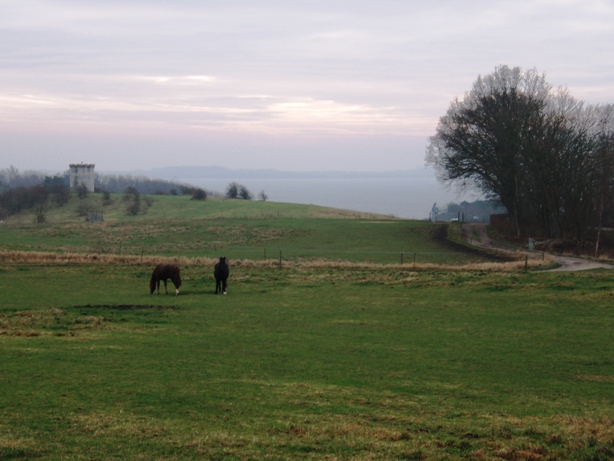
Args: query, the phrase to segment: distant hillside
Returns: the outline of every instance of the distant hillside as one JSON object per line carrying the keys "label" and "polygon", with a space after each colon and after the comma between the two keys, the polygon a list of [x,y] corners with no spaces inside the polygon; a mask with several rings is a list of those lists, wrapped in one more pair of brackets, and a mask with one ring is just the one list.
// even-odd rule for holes
{"label": "distant hillside", "polygon": [[170,179],[178,178],[221,179],[333,179],[363,179],[412,178],[433,177],[433,171],[425,168],[410,170],[370,172],[364,171],[311,171],[307,172],[295,171],[285,171],[270,169],[233,169],[216,166],[184,166],[182,167],[174,167],[156,168],[148,170],[140,170],[125,172],[109,172],[136,175],[140,175],[157,178]]}

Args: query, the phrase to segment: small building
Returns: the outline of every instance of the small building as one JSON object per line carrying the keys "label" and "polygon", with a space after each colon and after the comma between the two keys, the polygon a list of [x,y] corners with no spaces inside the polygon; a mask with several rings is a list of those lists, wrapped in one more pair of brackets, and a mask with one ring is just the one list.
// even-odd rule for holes
{"label": "small building", "polygon": [[70,186],[71,190],[75,190],[82,184],[86,186],[89,192],[95,192],[95,171],[94,173],[95,164],[69,164],[70,180]]}

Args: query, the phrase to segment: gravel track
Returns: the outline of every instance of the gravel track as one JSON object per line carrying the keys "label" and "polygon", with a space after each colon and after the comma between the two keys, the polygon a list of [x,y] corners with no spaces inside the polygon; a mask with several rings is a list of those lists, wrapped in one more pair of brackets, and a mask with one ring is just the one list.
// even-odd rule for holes
{"label": "gravel track", "polygon": [[[481,248],[492,249],[499,251],[510,252],[515,251],[509,247],[493,241],[489,238],[485,224],[463,224],[462,229],[464,237],[470,244]],[[575,257],[563,256],[555,255],[555,260],[560,266],[554,269],[550,269],[542,272],[581,271],[595,269],[614,269],[613,265]]]}

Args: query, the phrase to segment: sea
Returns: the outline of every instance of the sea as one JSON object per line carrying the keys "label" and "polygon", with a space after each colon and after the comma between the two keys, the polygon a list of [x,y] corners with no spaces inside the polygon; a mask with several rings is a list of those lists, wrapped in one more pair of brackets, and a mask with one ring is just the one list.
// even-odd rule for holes
{"label": "sea", "polygon": [[414,177],[386,177],[366,178],[362,177],[257,178],[243,178],[239,179],[223,178],[201,178],[191,177],[181,178],[174,176],[174,180],[187,183],[223,195],[229,183],[235,181],[245,186],[257,200],[261,190],[265,193],[268,201],[318,205],[356,211],[376,213],[400,218],[417,219],[428,219],[434,204],[441,210],[450,202],[459,203],[464,200],[473,201],[480,197],[460,196],[440,184],[435,178],[422,175]]}

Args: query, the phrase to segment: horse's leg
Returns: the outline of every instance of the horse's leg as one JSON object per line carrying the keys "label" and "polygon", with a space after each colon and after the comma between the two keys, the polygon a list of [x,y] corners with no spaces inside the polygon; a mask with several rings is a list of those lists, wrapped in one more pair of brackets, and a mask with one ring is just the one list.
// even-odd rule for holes
{"label": "horse's leg", "polygon": [[175,295],[178,296],[179,294],[179,289],[177,288],[177,284],[174,280],[173,282],[174,287],[175,285]]}
{"label": "horse's leg", "polygon": [[164,279],[164,286],[166,293],[167,294],[168,294],[167,281],[167,279]]}
{"label": "horse's leg", "polygon": [[226,293],[227,289],[227,283],[226,279],[224,279],[222,285],[222,290],[224,295],[228,294]]}
{"label": "horse's leg", "polygon": [[218,294],[218,290],[220,286],[220,280],[216,278],[216,281],[215,294]]}
{"label": "horse's leg", "polygon": [[159,278],[156,282],[157,288],[157,293],[159,296],[160,292],[160,281]]}

